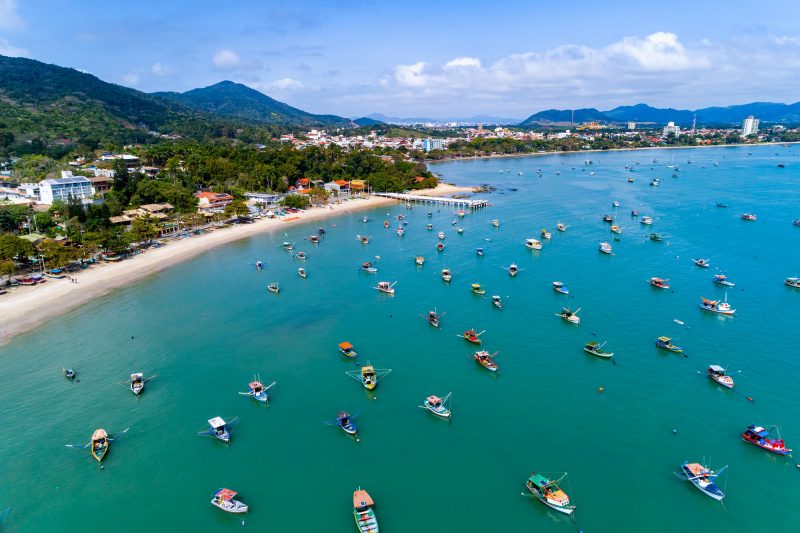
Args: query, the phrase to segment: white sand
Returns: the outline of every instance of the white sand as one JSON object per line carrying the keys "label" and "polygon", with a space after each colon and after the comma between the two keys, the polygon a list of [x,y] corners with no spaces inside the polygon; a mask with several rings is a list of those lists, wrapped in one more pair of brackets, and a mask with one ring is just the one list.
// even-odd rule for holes
{"label": "white sand", "polygon": [[[0,344],[8,341],[12,336],[32,329],[55,317],[118,288],[187,260],[215,247],[268,231],[282,231],[287,227],[332,216],[394,203],[391,199],[374,196],[364,199],[354,199],[329,207],[314,208],[291,215],[282,219],[260,219],[253,223],[218,229],[206,234],[178,240],[170,240],[167,245],[116,263],[100,263],[80,272],[71,274],[79,283],[73,283],[66,279],[50,279],[42,285],[8,288],[8,294],[0,296]],[[472,192],[470,188],[457,187],[452,185],[441,184],[436,188],[418,192],[418,194],[442,196],[464,192]]]}

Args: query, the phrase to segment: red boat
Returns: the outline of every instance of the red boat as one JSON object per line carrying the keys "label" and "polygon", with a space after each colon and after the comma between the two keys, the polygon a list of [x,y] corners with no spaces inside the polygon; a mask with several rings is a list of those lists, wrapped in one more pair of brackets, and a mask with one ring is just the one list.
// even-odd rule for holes
{"label": "red boat", "polygon": [[792,450],[786,447],[784,441],[779,434],[777,439],[769,438],[770,431],[761,426],[751,425],[742,433],[742,439],[763,449],[781,455],[787,455],[791,454]]}
{"label": "red boat", "polygon": [[477,333],[473,328],[464,332],[463,335],[459,335],[466,340],[471,343],[480,345],[482,342],[479,337],[486,331],[484,331]]}
{"label": "red boat", "polygon": [[482,366],[486,369],[492,372],[497,372],[499,366],[493,361],[493,357],[497,354],[491,354],[487,351],[479,351],[474,354],[474,358],[478,364]]}
{"label": "red boat", "polygon": [[668,289],[670,288],[668,279],[662,279],[657,277],[653,277],[649,279],[650,285],[657,288],[664,289]]}

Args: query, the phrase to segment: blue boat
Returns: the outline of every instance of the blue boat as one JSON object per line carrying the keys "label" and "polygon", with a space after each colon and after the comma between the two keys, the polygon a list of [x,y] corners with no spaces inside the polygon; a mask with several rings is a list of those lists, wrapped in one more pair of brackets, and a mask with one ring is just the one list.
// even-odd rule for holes
{"label": "blue boat", "polygon": [[208,436],[213,437],[226,443],[230,442],[231,435],[233,427],[239,422],[239,417],[234,417],[229,423],[220,417],[215,417],[208,420],[209,428],[205,430],[198,432],[198,435],[203,436]]}
{"label": "blue boat", "polygon": [[724,492],[714,483],[716,479],[728,466],[723,467],[719,472],[715,472],[698,463],[692,463],[684,462],[681,466],[681,472],[675,474],[680,478],[691,482],[699,490],[708,496],[720,502],[725,496]]}

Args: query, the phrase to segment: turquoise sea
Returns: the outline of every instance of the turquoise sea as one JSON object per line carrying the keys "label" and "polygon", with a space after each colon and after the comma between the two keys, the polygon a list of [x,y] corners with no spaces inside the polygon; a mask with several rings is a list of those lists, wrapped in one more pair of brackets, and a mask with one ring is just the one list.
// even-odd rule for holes
{"label": "turquoise sea", "polygon": [[[17,338],[0,349],[0,399],[5,421],[0,447],[0,508],[12,507],[3,530],[20,531],[353,531],[352,491],[360,485],[373,495],[382,532],[674,532],[695,524],[709,531],[799,531],[798,469],[793,462],[741,442],[740,433],[748,424],[779,425],[787,443],[800,449],[800,411],[797,404],[799,290],[783,286],[783,278],[800,275],[800,197],[800,157],[797,145],[575,154],[451,162],[431,166],[447,180],[462,185],[491,184],[498,190],[484,195],[494,206],[459,219],[465,233],[457,236],[449,210],[395,206],[325,220],[326,236],[318,246],[304,240],[320,222],[231,244],[111,294]],[[563,487],[577,506],[575,522],[520,494],[532,471],[570,473]],[[723,507],[673,475],[683,460],[704,460],[713,467],[730,466],[719,482],[727,493]],[[340,341],[352,341],[362,361],[393,370],[371,395],[344,373],[357,367],[336,351]],[[98,426],[112,433],[131,427],[112,447],[102,470],[86,451],[64,446],[87,441]],[[471,327],[482,330],[485,348],[499,353],[500,374],[494,377],[472,361],[473,348],[456,335]],[[224,514],[208,503],[218,487],[235,488],[251,510],[244,518]],[[242,417],[230,445],[196,435],[212,416]],[[254,374],[278,383],[269,408],[239,395]],[[453,393],[453,421],[442,421],[417,407],[427,395]],[[360,443],[324,423],[342,409],[359,414]],[[699,297],[725,297],[739,311],[731,319],[698,310]],[[117,383],[135,371],[158,375],[139,399]],[[712,362],[727,367],[737,382],[734,391],[724,390],[702,374]],[[286,239],[308,254],[306,281],[296,275],[299,263],[280,247]],[[594,358],[581,350],[588,340],[606,341],[616,362]],[[405,238],[381,226],[387,212],[409,216]],[[660,334],[673,337],[689,357],[659,351],[653,343]],[[582,324],[573,327],[553,315],[564,305],[581,308]],[[544,228],[554,233],[538,253],[523,247]],[[444,315],[438,332],[420,316],[435,306]],[[617,243],[600,216],[613,213],[623,232]],[[673,291],[654,290],[645,281],[653,275],[670,279]],[[372,289],[378,280],[398,281],[392,298]],[[726,290],[710,282],[714,273],[725,272],[737,286]],[[376,276],[359,271],[358,265],[380,255]],[[656,219],[650,229],[629,216],[631,208]],[[68,383],[59,372],[66,365],[78,370],[80,383]],[[550,290],[554,279],[569,285],[569,299]],[[469,293],[473,281],[485,285],[487,299]],[[711,269],[696,268],[691,257],[710,257]],[[502,269],[513,261],[523,270],[515,279]],[[601,240],[613,244],[614,256],[597,253]],[[492,308],[488,295],[502,295],[504,310]],[[447,234],[443,253],[434,249],[440,229]],[[449,286],[438,275],[444,266],[455,272]],[[281,282],[281,294],[269,294],[264,287],[271,281]],[[757,222],[741,221],[740,213],[756,212]],[[649,232],[664,233],[663,243],[647,240]],[[354,238],[357,233],[373,237],[366,247]],[[428,259],[421,268],[412,261],[419,252]],[[262,273],[252,266],[257,258],[267,263]],[[565,234],[555,231],[558,221],[570,225]],[[662,178],[659,188],[647,185],[653,176]]]}

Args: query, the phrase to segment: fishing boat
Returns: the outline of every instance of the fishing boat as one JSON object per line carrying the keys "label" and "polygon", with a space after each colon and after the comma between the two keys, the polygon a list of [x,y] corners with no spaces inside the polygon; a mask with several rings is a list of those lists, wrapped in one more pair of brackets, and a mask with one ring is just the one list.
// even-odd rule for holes
{"label": "fishing boat", "polygon": [[337,415],[336,419],[334,424],[338,427],[348,435],[357,436],[357,427],[354,421],[355,417],[344,411],[340,411]]}
{"label": "fishing boat", "polygon": [[304,279],[307,278],[307,273],[305,269],[301,267],[297,269],[297,272],[300,277]]}
{"label": "fishing boat", "polygon": [[426,225],[426,229],[430,231],[433,230],[433,224],[429,223]]}
{"label": "fishing boat", "polygon": [[784,280],[785,285],[795,288],[800,288],[800,278],[796,277],[789,277]]}
{"label": "fishing boat", "polygon": [[577,315],[580,310],[580,308],[573,312],[567,308],[565,306],[560,313],[555,314],[560,317],[566,321],[573,324],[580,324],[580,317]]}
{"label": "fishing boat", "polygon": [[552,236],[551,232],[547,231],[546,229],[542,229],[541,232],[541,237],[548,240],[552,238]]}
{"label": "fishing boat", "polygon": [[707,374],[709,378],[721,385],[729,389],[734,389],[734,381],[732,377],[726,375],[726,369],[718,365],[709,365],[707,369]]}
{"label": "fishing boat", "polygon": [[344,341],[338,344],[339,351],[345,356],[353,358],[357,357],[357,353],[354,349],[353,345],[349,342]]}
{"label": "fishing boat", "polygon": [[552,480],[541,474],[532,473],[526,483],[526,487],[533,497],[552,509],[565,514],[570,515],[574,512],[576,507],[570,504],[569,496],[559,487],[559,483],[568,475],[565,473],[557,480]]}
{"label": "fishing boat", "polygon": [[365,245],[369,243],[369,237],[364,235],[357,235],[356,238],[358,240],[363,244],[365,244]]}
{"label": "fishing boat", "polygon": [[442,242],[438,242],[436,245],[436,249],[440,252],[444,250],[445,246]]}
{"label": "fishing boat", "polygon": [[735,284],[727,279],[727,276],[722,274],[716,274],[713,279],[713,283],[724,286],[731,287],[735,286]]}
{"label": "fishing boat", "polygon": [[103,260],[110,262],[116,262],[122,260],[123,256],[119,254],[111,253],[106,253],[101,256]]}
{"label": "fishing boat", "polygon": [[399,236],[403,236],[405,232],[404,228],[400,227],[398,227],[396,231],[396,234]]}
{"label": "fishing boat", "polygon": [[66,274],[60,269],[56,268],[48,271],[44,271],[43,274],[46,277],[56,279],[62,279],[66,277]]}
{"label": "fishing boat", "polygon": [[660,242],[664,239],[663,238],[662,234],[656,233],[651,233],[649,237],[652,241]]}
{"label": "fishing boat", "polygon": [[660,182],[659,178],[653,178],[650,182],[650,186],[655,187],[659,185],[660,183]]}
{"label": "fishing boat", "polygon": [[669,289],[670,287],[668,279],[664,279],[656,277],[652,277],[647,281],[650,285],[656,288],[663,289]]}
{"label": "fishing boat", "polygon": [[756,221],[757,219],[756,215],[752,213],[743,213],[740,218],[743,220],[748,221]]}
{"label": "fishing boat", "polygon": [[384,227],[388,229],[390,226],[390,222],[387,220],[386,219],[383,223]]}
{"label": "fishing boat", "polygon": [[601,343],[592,341],[593,342],[588,342],[584,345],[583,350],[588,353],[603,358],[609,358],[613,357],[614,353],[613,352],[609,352],[603,349],[606,343],[605,342]]}
{"label": "fishing boat", "polygon": [[493,219],[491,222],[492,226],[497,228],[498,227],[500,226],[500,221],[497,219]]}
{"label": "fishing boat", "polygon": [[539,241],[535,239],[529,238],[531,239],[526,239],[525,246],[530,249],[535,250],[541,250],[542,248],[542,243]]}
{"label": "fishing boat", "polygon": [[70,380],[73,381],[76,379],[76,372],[71,368],[64,368],[63,367],[62,372],[65,378]]}
{"label": "fishing boat", "polygon": [[471,286],[471,290],[473,294],[481,295],[485,295],[485,289],[483,289],[479,283],[473,283]]}
{"label": "fishing boat", "polygon": [[638,210],[632,210],[631,213],[631,217],[638,217],[639,213]]}
{"label": "fishing boat", "polygon": [[563,284],[564,283],[559,281],[555,281],[553,282],[552,283],[552,287],[554,291],[562,294],[568,295],[569,293],[569,289]]}
{"label": "fishing boat", "polygon": [[423,265],[425,260],[423,256],[421,255],[417,255],[419,256],[415,256],[415,263],[420,266],[422,266]]}
{"label": "fishing boat", "polygon": [[236,514],[242,514],[248,512],[248,506],[245,504],[235,499],[237,492],[231,490],[226,488],[221,488],[212,496],[211,504],[220,509],[226,512]]}
{"label": "fishing boat", "polygon": [[459,227],[457,227],[457,233],[459,234],[463,234],[463,228]]}
{"label": "fishing boat", "polygon": [[648,216],[643,216],[640,221],[641,224],[648,225],[652,225],[653,221],[652,217]]}
{"label": "fishing boat", "polygon": [[382,281],[377,284],[378,285],[374,288],[379,291],[387,294],[394,295],[395,291],[393,287],[397,282],[391,283],[387,281]]}
{"label": "fishing boat", "polygon": [[783,439],[781,438],[776,426],[771,427],[779,434],[777,439],[770,438],[770,431],[761,426],[751,425],[742,433],[742,439],[761,448],[774,453],[785,456],[791,454],[792,450],[786,447]]}
{"label": "fishing boat", "polygon": [[155,378],[157,376],[152,376],[148,378],[145,378],[142,373],[134,373],[130,375],[129,383],[130,389],[136,396],[141,394],[144,389],[145,383]]}
{"label": "fishing boat", "polygon": [[315,234],[312,234],[312,235],[308,237],[309,242],[310,242],[313,244],[318,244],[320,239],[319,240],[319,236]]}
{"label": "fishing boat", "polygon": [[716,479],[727,467],[723,467],[719,472],[715,472],[704,466],[698,463],[690,463],[684,462],[681,466],[681,471],[674,473],[680,478],[689,481],[702,492],[708,496],[720,502],[725,496],[724,492],[714,483]]}
{"label": "fishing boat", "polygon": [[295,257],[299,260],[305,260],[307,259],[307,255],[306,253],[302,251],[298,251],[295,255]]}
{"label": "fishing boat", "polygon": [[353,512],[355,521],[360,533],[379,533],[379,528],[376,516],[373,508],[375,504],[370,496],[366,491],[359,488],[358,490],[354,491],[353,498]]}
{"label": "fishing boat", "polygon": [[724,315],[732,315],[737,311],[731,308],[727,301],[727,295],[725,301],[711,300],[702,297],[699,305],[701,309],[712,312]]}
{"label": "fishing boat", "polygon": [[443,399],[435,395],[432,395],[426,398],[420,407],[425,409],[437,416],[443,418],[450,418],[451,414],[451,410],[447,407],[447,403],[450,398],[452,393],[448,393]]}
{"label": "fishing boat", "polygon": [[440,324],[440,316],[435,309],[429,311],[427,315],[427,320],[430,325],[436,328],[438,328]]}
{"label": "fishing boat", "polygon": [[612,202],[612,207],[617,208],[621,207],[620,206],[620,202],[615,200],[615,201]]}
{"label": "fishing boat", "polygon": [[31,286],[36,285],[37,281],[37,279],[33,277],[26,277],[22,278],[15,278],[15,281],[20,285],[27,286]]}
{"label": "fishing boat", "polygon": [[610,231],[613,233],[617,234],[621,234],[621,228],[617,225],[613,225],[610,227]]}
{"label": "fishing boat", "polygon": [[441,270],[441,275],[442,279],[446,282],[450,282],[452,278],[452,274],[450,270],[446,268]]}
{"label": "fishing boat", "polygon": [[599,250],[601,253],[608,254],[612,254],[612,248],[610,244],[606,242],[602,242],[600,243],[599,244]]}
{"label": "fishing boat", "polygon": [[459,336],[463,338],[467,341],[473,344],[478,344],[478,345],[482,344],[480,337],[485,331],[485,330],[479,333],[474,330],[476,329],[469,329]]}
{"label": "fishing boat", "polygon": [[371,364],[367,364],[359,370],[349,371],[346,372],[347,375],[361,382],[364,387],[368,390],[374,390],[378,383],[378,381],[390,373],[392,369],[375,369]]}
{"label": "fishing boat", "polygon": [[361,270],[370,273],[376,273],[378,270],[373,264],[372,262],[366,262],[361,265]]}
{"label": "fishing boat", "polygon": [[491,354],[487,351],[477,351],[473,356],[476,362],[486,369],[492,372],[498,372],[499,367],[493,358],[497,355],[497,351],[495,354]]}
{"label": "fishing boat", "polygon": [[229,423],[220,417],[215,417],[208,420],[209,428],[199,432],[198,435],[203,436],[208,436],[213,437],[225,443],[229,443],[231,438],[232,429],[239,421],[239,417],[234,417]]}
{"label": "fishing boat", "polygon": [[271,283],[267,285],[267,287],[268,291],[274,293],[279,293],[280,289],[278,283]]}
{"label": "fishing boat", "polygon": [[109,450],[110,444],[110,440],[107,433],[104,429],[100,428],[95,430],[92,435],[90,443],[90,448],[91,454],[98,462],[102,462]]}
{"label": "fishing boat", "polygon": [[257,270],[260,271],[263,269],[263,265],[262,261],[256,261],[255,265]]}
{"label": "fishing boat", "polygon": [[676,345],[672,344],[672,339],[666,336],[662,336],[657,339],[655,343],[657,347],[671,352],[678,353],[683,353],[683,348]]}
{"label": "fishing boat", "polygon": [[476,248],[476,255],[482,257],[484,254],[484,249],[482,248]]}
{"label": "fishing boat", "polygon": [[261,403],[269,403],[270,394],[269,392],[276,384],[276,382],[272,382],[269,386],[265,386],[260,380],[260,378],[256,376],[248,385],[248,392],[239,392],[240,395],[249,396]]}
{"label": "fishing boat", "polygon": [[703,268],[708,268],[710,265],[710,261],[709,259],[701,258],[693,258],[692,260],[695,264],[697,266]]}
{"label": "fishing boat", "polygon": [[284,242],[283,244],[283,248],[288,251],[292,251],[294,248],[293,244],[289,242]]}
{"label": "fishing boat", "polygon": [[438,239],[440,240],[444,240],[445,238],[445,233],[442,231],[441,230],[438,234]]}
{"label": "fishing boat", "polygon": [[514,277],[518,274],[519,270],[517,264],[513,263],[506,269],[509,275],[509,276]]}
{"label": "fishing boat", "polygon": [[361,221],[364,223],[368,223],[369,222],[369,218],[367,216],[363,216],[365,217],[362,217]]}
{"label": "fishing boat", "polygon": [[501,296],[497,295],[493,295],[492,298],[492,303],[495,307],[499,309],[503,309],[503,305],[502,301]]}
{"label": "fishing boat", "polygon": [[567,228],[568,227],[564,224],[559,222],[557,224],[557,230],[560,232],[565,232]]}
{"label": "fishing boat", "polygon": [[613,216],[606,214],[602,216],[602,220],[609,223],[613,222]]}

